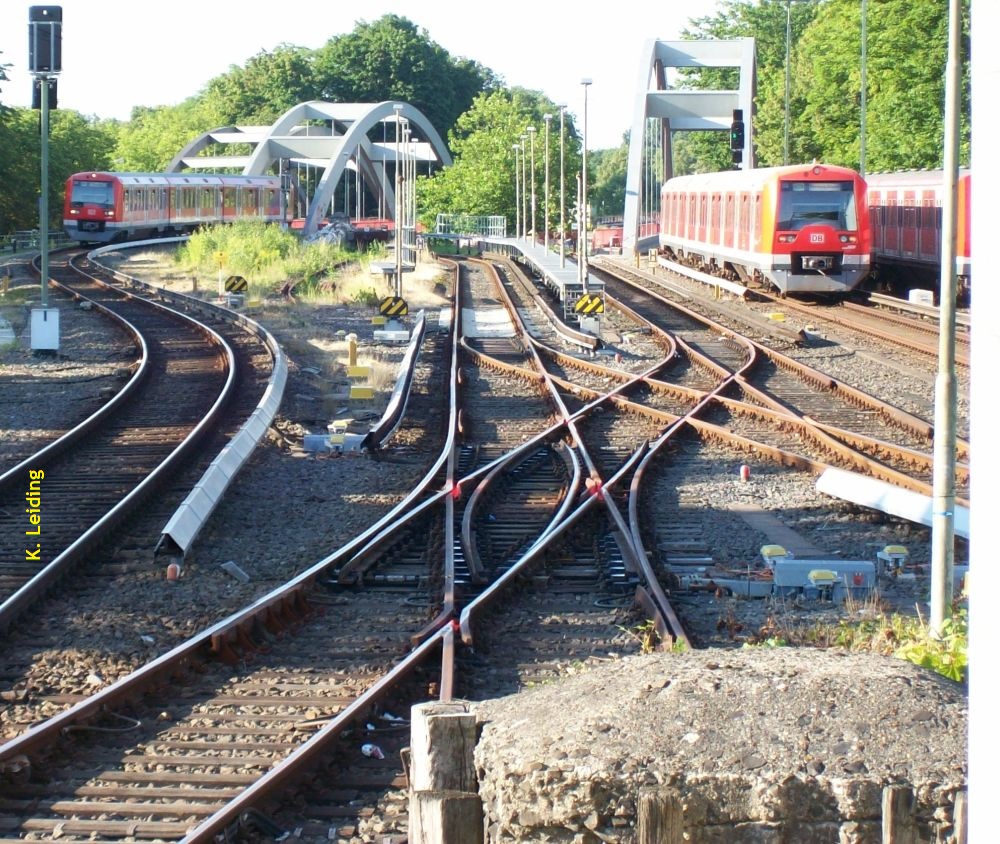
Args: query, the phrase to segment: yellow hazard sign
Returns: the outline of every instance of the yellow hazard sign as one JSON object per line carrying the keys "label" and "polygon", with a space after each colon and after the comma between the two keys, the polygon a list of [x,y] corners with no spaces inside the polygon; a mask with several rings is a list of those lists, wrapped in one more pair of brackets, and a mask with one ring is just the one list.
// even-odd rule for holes
{"label": "yellow hazard sign", "polygon": [[600,314],[604,313],[604,300],[600,295],[594,294],[583,294],[576,302],[574,309],[576,313],[587,314]]}
{"label": "yellow hazard sign", "polygon": [[233,293],[245,292],[248,288],[248,282],[243,276],[234,275],[227,278],[224,286],[226,291]]}
{"label": "yellow hazard sign", "polygon": [[408,314],[408,307],[406,302],[403,298],[394,296],[384,298],[380,301],[379,308],[379,312],[385,316],[403,316]]}

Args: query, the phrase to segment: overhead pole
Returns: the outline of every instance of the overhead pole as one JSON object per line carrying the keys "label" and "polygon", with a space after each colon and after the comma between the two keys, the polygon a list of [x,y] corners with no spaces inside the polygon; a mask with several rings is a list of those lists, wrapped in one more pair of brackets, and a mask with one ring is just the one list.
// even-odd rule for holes
{"label": "overhead pole", "polygon": [[959,148],[961,64],[960,47],[961,21],[960,0],[949,0],[948,52],[946,66],[944,130],[944,192],[942,206],[942,233],[939,311],[939,346],[935,396],[931,570],[931,632],[938,637],[943,635],[945,621],[950,618],[953,599],[956,417],[957,392],[955,372],[957,211],[958,158]]}
{"label": "overhead pole", "polygon": [[866,134],[867,112],[867,6],[868,0],[861,0],[861,77],[860,84],[861,88],[860,95],[860,135],[859,172],[862,177],[866,172]]}

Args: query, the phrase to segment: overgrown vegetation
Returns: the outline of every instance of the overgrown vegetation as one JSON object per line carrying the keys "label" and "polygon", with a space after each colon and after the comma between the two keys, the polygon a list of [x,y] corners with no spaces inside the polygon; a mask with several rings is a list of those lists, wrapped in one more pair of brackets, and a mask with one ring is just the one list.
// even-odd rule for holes
{"label": "overgrown vegetation", "polygon": [[966,682],[968,667],[968,616],[965,607],[957,608],[950,619],[944,622],[941,636],[936,636],[921,615],[911,616],[887,612],[882,609],[879,599],[877,594],[862,606],[848,600],[845,606],[846,617],[835,624],[823,623],[807,626],[785,625],[777,616],[771,616],[758,632],[746,642],[744,646],[774,647],[797,646],[824,648],[837,647],[856,652],[862,651],[894,656],[931,670],[958,682]]}
{"label": "overgrown vegetation", "polygon": [[296,300],[312,304],[346,303],[374,308],[389,291],[383,288],[385,283],[371,274],[372,261],[385,260],[385,245],[374,241],[363,254],[325,240],[305,242],[295,234],[276,225],[254,220],[244,220],[231,225],[206,227],[198,231],[175,252],[174,262],[183,274],[214,282],[217,277],[242,276],[247,280],[249,298],[256,299],[280,293],[293,295]]}
{"label": "overgrown vegetation", "polygon": [[313,297],[320,292],[333,293],[335,286],[333,273],[350,261],[357,259],[357,255],[338,245],[322,241],[305,243],[293,233],[276,225],[254,220],[244,220],[231,225],[206,227],[198,231],[177,251],[175,261],[187,271],[210,277],[218,271],[224,276],[239,275],[247,279],[251,297],[257,297],[281,290],[294,291],[297,297]]}

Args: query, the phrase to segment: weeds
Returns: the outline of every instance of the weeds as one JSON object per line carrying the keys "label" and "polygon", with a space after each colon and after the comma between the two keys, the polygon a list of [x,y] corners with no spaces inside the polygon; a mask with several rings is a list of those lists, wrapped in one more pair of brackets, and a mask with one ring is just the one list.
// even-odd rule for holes
{"label": "weeds", "polygon": [[914,617],[887,612],[877,594],[862,604],[844,605],[849,617],[834,623],[818,623],[806,626],[783,624],[772,615],[743,646],[777,647],[790,645],[823,648],[840,648],[855,652],[867,651],[901,658],[959,682],[967,680],[968,662],[968,626],[967,609],[957,608],[952,618],[945,621],[941,636],[937,638],[919,613]]}
{"label": "weeds", "polygon": [[660,638],[655,626],[655,622],[650,618],[629,628],[619,626],[618,629],[625,633],[638,643],[642,654],[649,654],[654,652],[660,643]]}

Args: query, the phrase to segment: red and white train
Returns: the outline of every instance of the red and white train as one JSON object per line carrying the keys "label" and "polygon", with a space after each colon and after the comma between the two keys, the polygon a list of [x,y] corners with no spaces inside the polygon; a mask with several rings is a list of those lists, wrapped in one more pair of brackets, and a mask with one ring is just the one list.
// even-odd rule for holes
{"label": "red and white train", "polygon": [[85,172],[71,175],[66,182],[64,206],[64,229],[69,237],[82,243],[106,243],[145,237],[188,233],[203,225],[232,222],[244,218],[262,219],[269,222],[287,221],[292,202],[283,201],[281,182],[279,176],[258,176],[184,173],[156,174],[134,173]]}
{"label": "red and white train", "polygon": [[[936,290],[940,281],[942,212],[944,188],[943,170],[875,174],[867,175],[873,265],[881,283],[904,290],[915,287]],[[971,170],[960,168],[957,186],[956,229],[956,271],[958,278],[958,295],[967,299],[971,286]]]}
{"label": "red and white train", "polygon": [[692,175],[669,179],[661,188],[660,248],[679,263],[753,287],[777,289],[781,294],[810,292],[847,293],[868,275],[870,267],[870,236],[865,181],[852,169],[820,164],[809,164]]}

